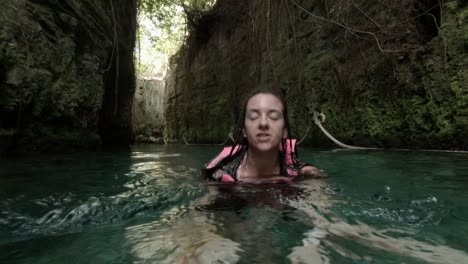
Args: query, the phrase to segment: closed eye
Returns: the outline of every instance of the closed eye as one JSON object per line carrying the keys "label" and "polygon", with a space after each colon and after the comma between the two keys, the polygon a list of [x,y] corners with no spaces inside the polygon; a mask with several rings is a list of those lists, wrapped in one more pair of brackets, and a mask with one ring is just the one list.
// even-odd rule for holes
{"label": "closed eye", "polygon": [[279,120],[281,117],[281,113],[277,111],[272,111],[268,113],[268,117],[272,119],[273,120]]}
{"label": "closed eye", "polygon": [[255,111],[250,111],[248,114],[248,118],[251,120],[255,120],[255,119],[259,118],[260,115],[259,112]]}

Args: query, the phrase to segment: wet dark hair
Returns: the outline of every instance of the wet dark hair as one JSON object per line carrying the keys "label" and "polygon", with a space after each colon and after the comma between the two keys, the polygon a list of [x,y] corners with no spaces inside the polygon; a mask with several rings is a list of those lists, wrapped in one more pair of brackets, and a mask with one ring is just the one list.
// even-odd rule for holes
{"label": "wet dark hair", "polygon": [[[239,156],[243,155],[248,148],[248,142],[243,133],[246,115],[247,105],[251,98],[259,94],[270,94],[279,99],[283,106],[283,116],[286,130],[288,134],[288,139],[292,139],[288,112],[287,103],[283,92],[279,89],[272,88],[269,86],[263,85],[257,87],[245,96],[242,101],[241,112],[238,119],[236,128],[233,135],[235,141],[227,146],[232,146],[231,153],[213,168],[204,170],[203,173],[207,178],[218,169],[229,163],[234,163],[232,167],[233,171],[229,171],[231,175],[235,174],[234,167],[236,170],[242,161]],[[283,151],[279,151],[280,159],[280,172],[285,175],[288,175],[288,171],[285,167],[286,161],[285,163],[286,156],[285,152]],[[297,169],[301,165],[297,155],[297,149],[294,156],[292,155],[294,169]],[[292,149],[292,141],[290,140],[282,139],[281,143],[283,150],[287,148],[286,144],[291,144],[288,148]],[[234,154],[234,146],[240,145],[241,149]]]}

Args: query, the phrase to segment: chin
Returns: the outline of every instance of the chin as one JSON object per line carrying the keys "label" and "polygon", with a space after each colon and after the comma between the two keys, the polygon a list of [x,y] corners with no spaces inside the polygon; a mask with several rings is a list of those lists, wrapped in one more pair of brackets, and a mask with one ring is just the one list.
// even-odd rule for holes
{"label": "chin", "polygon": [[266,152],[268,152],[274,150],[278,150],[279,148],[279,144],[275,145],[276,144],[266,143],[258,143],[254,145],[254,148],[259,151]]}

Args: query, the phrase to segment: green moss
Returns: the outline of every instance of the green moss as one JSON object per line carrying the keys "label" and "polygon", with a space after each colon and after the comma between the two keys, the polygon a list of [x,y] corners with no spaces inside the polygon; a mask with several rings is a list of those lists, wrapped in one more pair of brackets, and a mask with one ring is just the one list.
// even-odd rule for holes
{"label": "green moss", "polygon": [[18,145],[22,146],[20,151],[27,152],[41,152],[45,151],[49,152],[52,151],[65,152],[80,150],[96,149],[100,144],[100,137],[95,133],[83,130],[74,129],[67,127],[52,125],[45,126],[42,124],[36,123],[29,129],[24,130],[20,135]]}
{"label": "green moss", "polygon": [[[107,48],[112,43],[100,39],[100,31],[92,32],[86,19],[78,19],[84,23],[76,24],[78,14],[55,5],[53,1],[43,5],[25,1],[8,1],[0,18],[0,70],[2,71],[0,87],[0,129],[16,130],[15,144],[17,148],[37,149],[56,148],[60,146],[89,146],[100,143],[96,135],[100,110],[103,99],[103,70],[108,54]],[[105,22],[106,13],[93,12],[94,18],[100,22],[100,30],[111,29],[112,25]],[[107,3],[97,1],[89,6],[100,11]],[[87,15],[85,3],[81,10]],[[61,12],[69,12],[72,16]]]}
{"label": "green moss", "polygon": [[448,10],[452,11],[456,11],[458,9],[458,5],[457,1],[446,1],[448,2],[444,3],[445,8]]}
{"label": "green moss", "polygon": [[11,136],[16,134],[16,130],[12,129],[0,129],[0,136]]}
{"label": "green moss", "polygon": [[[180,100],[171,102],[169,106],[167,133],[176,139],[185,131],[192,141],[209,142],[224,139],[234,121],[236,100],[232,94],[244,94],[248,89],[243,87],[249,82],[238,82],[243,78],[251,78],[253,83],[262,82],[280,82],[286,91],[293,136],[301,138],[309,126],[310,130],[304,143],[325,146],[333,145],[312,122],[312,111],[323,112],[327,117],[324,127],[334,136],[346,144],[395,148],[467,148],[468,106],[468,57],[464,56],[468,39],[467,7],[456,1],[444,2],[442,13],[442,23],[437,36],[412,51],[396,53],[384,52],[377,49],[374,41],[354,37],[341,28],[329,23],[321,23],[304,14],[295,24],[295,40],[289,26],[272,24],[270,42],[267,47],[262,39],[256,39],[256,34],[263,37],[267,26],[261,20],[256,20],[255,35],[228,37],[219,32],[212,32],[216,41],[208,42],[208,48],[197,53],[192,66],[179,57],[177,91],[181,93]],[[412,45],[428,37],[412,22],[401,30],[413,31],[410,35],[380,43],[390,49],[395,45]],[[395,13],[369,5],[381,24],[390,23]],[[359,25],[367,17],[349,16],[349,25]],[[280,20],[289,21],[287,12],[276,11]],[[250,10],[255,18],[264,16],[261,10]],[[219,43],[234,43],[229,50]],[[332,13],[339,19],[339,7]],[[252,30],[248,22],[241,29]],[[252,38],[252,42],[239,41]],[[238,64],[245,66],[240,70]]]}

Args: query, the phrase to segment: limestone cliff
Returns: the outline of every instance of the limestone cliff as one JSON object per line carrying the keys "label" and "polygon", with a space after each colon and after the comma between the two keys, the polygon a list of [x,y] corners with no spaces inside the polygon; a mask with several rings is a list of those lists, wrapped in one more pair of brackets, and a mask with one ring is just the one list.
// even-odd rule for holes
{"label": "limestone cliff", "polygon": [[164,81],[157,79],[144,79],[142,78],[137,80],[137,88],[135,92],[132,115],[134,135],[151,136],[161,136],[163,124],[163,107],[164,85]]}
{"label": "limestone cliff", "polygon": [[63,1],[43,0],[2,0],[0,19],[0,152],[7,148],[22,151],[38,151],[56,149],[85,148],[97,146],[102,142],[107,143],[128,144],[131,139],[131,105],[134,89],[133,52],[135,40],[136,0],[126,1],[121,0],[79,1],[67,0]]}
{"label": "limestone cliff", "polygon": [[410,0],[390,1],[358,1],[290,0],[280,1],[258,0],[219,0],[213,9],[201,19],[190,34],[186,45],[172,60],[171,71],[168,75],[165,100],[166,138],[180,141],[184,135],[189,142],[222,142],[237,118],[239,111],[239,98],[258,83],[268,83],[283,87],[289,103],[294,136],[300,137],[311,127],[304,143],[323,146],[331,144],[312,122],[312,110],[319,110],[327,116],[325,127],[336,137],[349,144],[382,147],[468,149],[468,8],[465,1]]}

